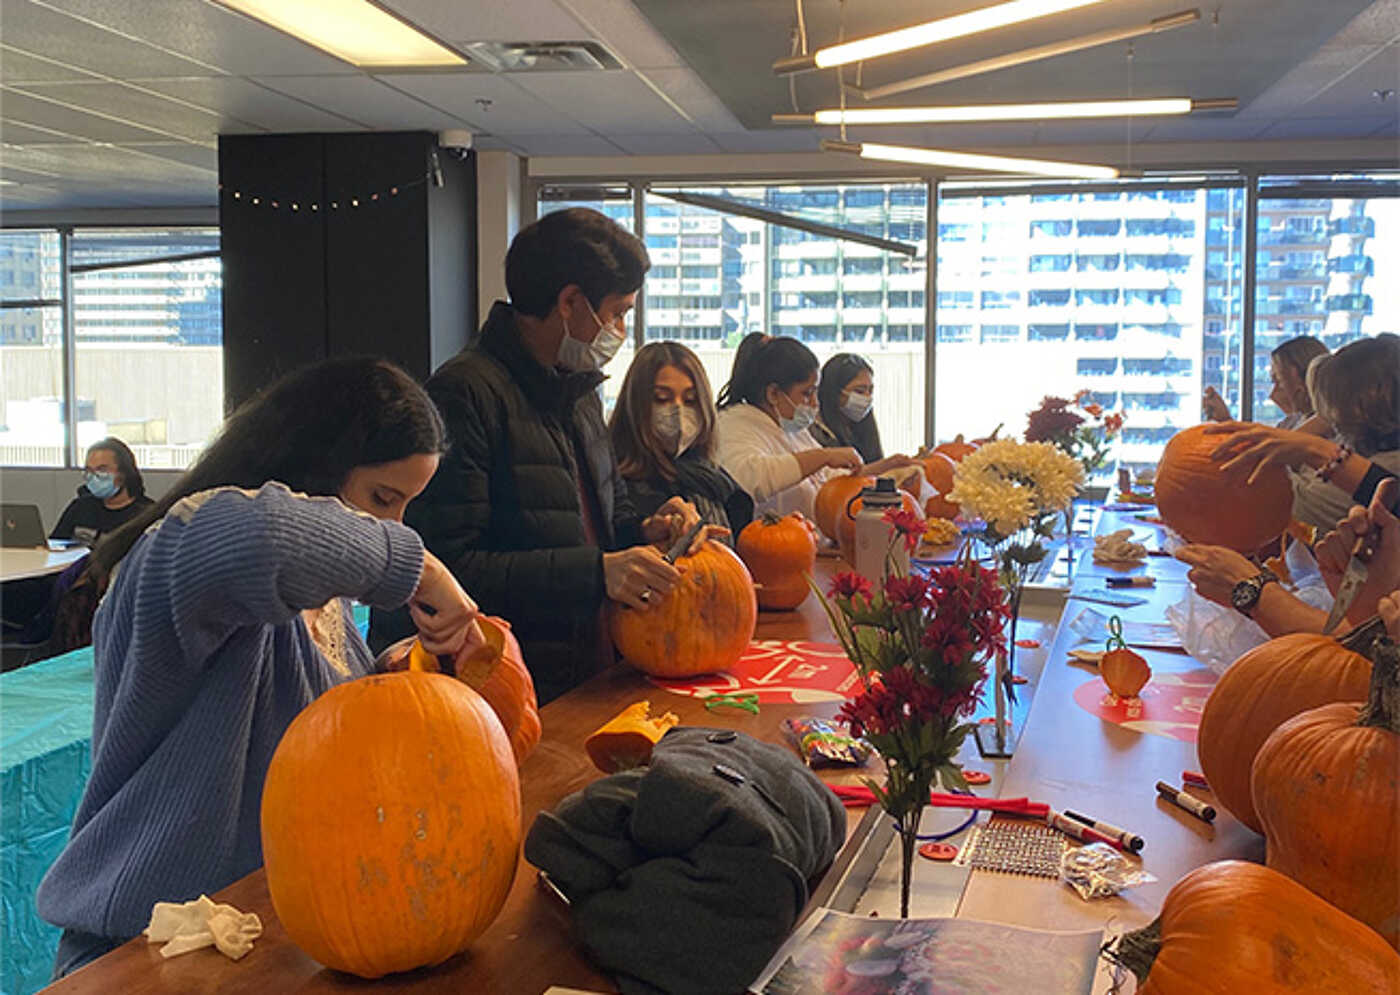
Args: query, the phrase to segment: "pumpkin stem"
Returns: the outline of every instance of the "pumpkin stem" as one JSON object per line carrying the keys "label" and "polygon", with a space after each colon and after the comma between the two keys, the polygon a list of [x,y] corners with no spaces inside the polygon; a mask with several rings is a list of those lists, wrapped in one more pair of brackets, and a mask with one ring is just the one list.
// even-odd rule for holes
{"label": "pumpkin stem", "polygon": [[1371,648],[1372,669],[1368,700],[1359,713],[1358,725],[1385,729],[1400,735],[1400,646],[1386,637],[1375,641]]}
{"label": "pumpkin stem", "polygon": [[765,525],[772,526],[782,523],[782,516],[771,510],[764,512],[760,518]]}
{"label": "pumpkin stem", "polygon": [[1114,949],[1112,939],[1102,947],[1101,953],[1113,963],[1132,971],[1140,987],[1145,983],[1162,945],[1160,917],[1146,926],[1124,934],[1118,938]]}

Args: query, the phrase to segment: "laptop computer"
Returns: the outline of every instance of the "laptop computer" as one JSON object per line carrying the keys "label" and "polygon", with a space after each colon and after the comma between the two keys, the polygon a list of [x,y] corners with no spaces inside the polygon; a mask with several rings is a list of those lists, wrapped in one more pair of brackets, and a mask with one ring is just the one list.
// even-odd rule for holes
{"label": "laptop computer", "polygon": [[0,548],[46,548],[48,544],[43,526],[39,509],[36,505],[3,503],[0,507]]}

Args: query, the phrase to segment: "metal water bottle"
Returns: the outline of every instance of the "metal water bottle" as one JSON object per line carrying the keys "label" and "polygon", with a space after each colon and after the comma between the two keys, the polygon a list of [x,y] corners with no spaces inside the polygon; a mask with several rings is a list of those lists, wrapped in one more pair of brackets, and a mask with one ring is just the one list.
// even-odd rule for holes
{"label": "metal water bottle", "polygon": [[882,518],[889,509],[901,509],[904,500],[891,478],[878,478],[874,487],[866,487],[860,494],[862,506],[854,518],[854,537],[853,566],[856,571],[877,585],[884,581],[886,555],[891,556],[898,571],[907,572],[909,568],[909,553],[902,542],[894,543],[891,550],[892,526]]}

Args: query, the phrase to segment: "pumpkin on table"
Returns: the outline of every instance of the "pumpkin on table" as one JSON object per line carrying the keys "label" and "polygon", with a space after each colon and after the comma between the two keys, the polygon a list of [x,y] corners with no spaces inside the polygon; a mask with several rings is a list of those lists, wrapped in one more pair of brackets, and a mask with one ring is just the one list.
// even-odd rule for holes
{"label": "pumpkin on table", "polygon": [[1147,927],[1125,934],[1107,956],[1135,973],[1138,995],[1375,995],[1400,992],[1400,957],[1374,931],[1332,906],[1287,877],[1263,866],[1243,861],[1222,861],[1201,866],[1180,879],[1166,895],[1158,918]]}
{"label": "pumpkin on table", "polygon": [[817,548],[810,524],[799,512],[781,516],[768,512],[744,528],[737,539],[737,550],[753,577],[759,608],[771,610],[791,610],[799,606],[809,594],[808,576],[814,572]]}
{"label": "pumpkin on table", "polygon": [[875,477],[855,475],[845,475],[830,478],[819,489],[814,502],[814,519],[821,533],[834,542],[839,540],[838,519],[845,514],[847,506],[852,499],[857,498],[863,489],[875,486]]}
{"label": "pumpkin on table", "polygon": [[663,678],[679,678],[726,670],[735,664],[752,639],[757,619],[757,600],[751,575],[737,555],[724,545],[708,539],[695,554],[680,556],[676,564],[685,569],[678,583],[667,597],[640,611],[618,603],[611,614],[611,633],[615,645],[625,662],[646,673]]}
{"label": "pumpkin on table", "polygon": [[492,707],[465,683],[442,675],[407,672],[372,676],[335,686],[307,707],[288,727],[269,766],[261,804],[262,845],[267,884],[274,909],[290,940],[323,965],[368,978],[440,963],[462,951],[496,918],[508,894],[516,871],[521,835],[521,799],[515,760],[507,737]]}
{"label": "pumpkin on table", "polygon": [[642,700],[632,704],[589,736],[585,743],[585,749],[596,768],[609,774],[648,764],[655,744],[672,728],[680,722],[675,713],[667,712],[657,717],[650,717],[650,701]]}
{"label": "pumpkin on table", "polygon": [[952,519],[957,517],[961,507],[945,498],[954,485],[957,462],[950,455],[936,450],[927,455],[923,461],[925,476],[929,484],[939,493],[925,502],[925,512],[928,516]]}
{"label": "pumpkin on table", "polygon": [[1285,468],[1275,465],[1264,466],[1254,484],[1245,484],[1247,474],[1225,474],[1211,454],[1228,437],[1222,434],[1206,434],[1207,425],[1199,425],[1178,432],[1168,441],[1156,473],[1154,487],[1158,510],[1163,521],[1191,543],[1225,546],[1249,554],[1279,536],[1292,521],[1292,489]]}
{"label": "pumpkin on table", "polygon": [[1351,916],[1373,927],[1390,945],[1400,947],[1400,651],[1389,641],[1376,648],[1369,695],[1365,703],[1334,703],[1304,712],[1278,726],[1259,749],[1252,770],[1253,801],[1267,840],[1267,865],[1294,879]]}
{"label": "pumpkin on table", "polygon": [[1329,703],[1365,699],[1370,682],[1371,664],[1366,658],[1341,646],[1335,639],[1320,634],[1298,633],[1276,638],[1243,654],[1220,678],[1207,699],[1199,724],[1197,748],[1201,768],[1217,800],[1243,823],[1258,832],[1263,830],[1252,801],[1250,773],[1260,746],[1278,726],[1299,713]]}
{"label": "pumpkin on table", "polygon": [[933,452],[944,454],[955,462],[959,462],[968,455],[976,451],[977,445],[964,441],[963,435],[959,434],[952,441],[941,443],[934,447]]}
{"label": "pumpkin on table", "polygon": [[1122,637],[1122,622],[1116,614],[1109,621],[1110,635],[1106,649],[1099,663],[1100,674],[1109,690],[1119,698],[1136,698],[1151,676],[1151,670],[1145,658],[1128,648]]}

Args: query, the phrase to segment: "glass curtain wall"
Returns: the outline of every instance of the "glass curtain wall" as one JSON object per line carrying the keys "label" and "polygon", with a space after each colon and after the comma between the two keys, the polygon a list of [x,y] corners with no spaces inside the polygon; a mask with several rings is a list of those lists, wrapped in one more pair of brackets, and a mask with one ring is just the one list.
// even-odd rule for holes
{"label": "glass curtain wall", "polygon": [[30,466],[63,466],[65,462],[64,365],[62,298],[62,247],[59,232],[50,230],[0,230],[0,464]]}

